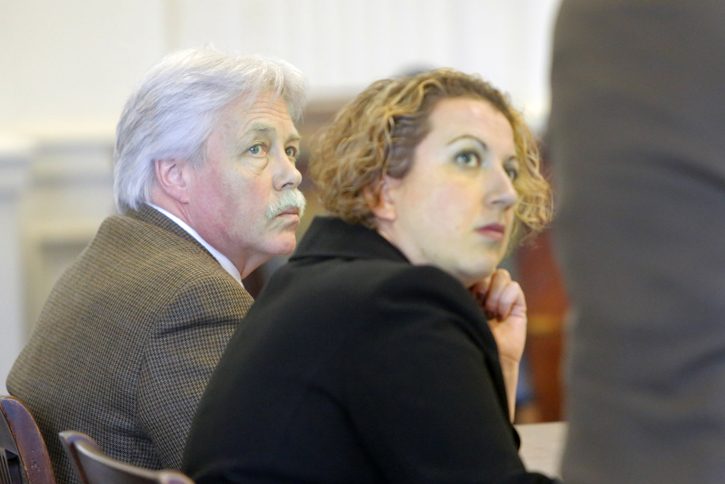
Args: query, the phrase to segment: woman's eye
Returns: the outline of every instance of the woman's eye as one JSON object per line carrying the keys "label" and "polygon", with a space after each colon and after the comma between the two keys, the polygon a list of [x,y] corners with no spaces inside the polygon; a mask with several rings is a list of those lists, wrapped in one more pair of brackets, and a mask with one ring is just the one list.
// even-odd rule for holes
{"label": "woman's eye", "polygon": [[505,169],[509,177],[512,181],[514,181],[518,178],[519,174],[519,169],[514,167],[510,167]]}
{"label": "woman's eye", "polygon": [[480,165],[480,158],[478,154],[474,152],[467,151],[460,153],[456,156],[456,161],[464,165],[472,167]]}

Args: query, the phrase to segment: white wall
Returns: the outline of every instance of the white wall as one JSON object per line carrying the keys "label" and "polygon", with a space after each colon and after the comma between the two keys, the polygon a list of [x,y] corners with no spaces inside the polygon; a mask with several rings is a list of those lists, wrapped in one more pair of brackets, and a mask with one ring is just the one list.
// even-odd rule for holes
{"label": "white wall", "polygon": [[450,66],[469,72],[478,72],[512,95],[516,105],[538,110],[546,104],[550,29],[559,0],[122,0],[0,0],[0,126],[13,128],[60,123],[86,126],[90,123],[113,125],[133,84],[153,62],[172,49],[213,43],[219,47],[285,58],[304,71],[310,80],[314,95],[355,92],[375,80],[415,66]]}
{"label": "white wall", "polygon": [[[283,58],[300,68],[309,77],[313,97],[351,95],[375,80],[415,68],[447,66],[478,73],[512,95],[513,103],[522,109],[536,127],[541,126],[548,110],[548,71],[552,24],[560,0],[0,0],[0,140],[23,136],[34,149],[24,151],[27,180],[0,197],[0,228],[0,270],[7,270],[0,285],[0,330],[10,337],[0,340],[0,393],[9,368],[30,328],[23,320],[34,321],[40,305],[58,274],[87,242],[104,216],[112,211],[111,156],[114,126],[125,100],[140,76],[160,57],[175,49],[213,43],[216,47]],[[19,165],[16,147],[9,150],[7,167],[16,173]]]}

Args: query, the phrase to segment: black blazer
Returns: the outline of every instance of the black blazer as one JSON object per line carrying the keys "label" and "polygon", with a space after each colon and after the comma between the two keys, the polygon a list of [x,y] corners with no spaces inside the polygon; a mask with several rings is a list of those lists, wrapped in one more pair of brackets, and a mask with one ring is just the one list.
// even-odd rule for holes
{"label": "black blazer", "polygon": [[517,453],[518,437],[507,417],[506,397],[495,342],[479,307],[458,280],[431,266],[412,266],[400,252],[375,232],[334,218],[316,218],[289,263],[274,274],[235,333],[202,399],[187,445],[183,469],[200,484],[216,482],[255,483],[308,482],[312,483],[435,482],[500,482],[518,475],[512,482],[550,482],[543,476],[526,473]]}

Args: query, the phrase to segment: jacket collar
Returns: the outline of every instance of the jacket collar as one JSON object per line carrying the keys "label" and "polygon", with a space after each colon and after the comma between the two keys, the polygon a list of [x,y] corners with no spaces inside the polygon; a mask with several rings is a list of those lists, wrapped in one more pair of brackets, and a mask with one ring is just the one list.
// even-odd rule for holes
{"label": "jacket collar", "polygon": [[375,231],[360,225],[348,223],[336,217],[323,217],[319,216],[314,218],[290,260],[296,260],[308,257],[318,257],[360,259],[384,259],[393,261],[408,262],[407,258],[394,246]]}
{"label": "jacket collar", "polygon": [[162,229],[172,233],[188,241],[201,248],[205,252],[212,256],[206,248],[180,226],[168,217],[152,207],[146,204],[142,204],[138,210],[129,209],[125,214],[125,216],[147,223],[154,225]]}

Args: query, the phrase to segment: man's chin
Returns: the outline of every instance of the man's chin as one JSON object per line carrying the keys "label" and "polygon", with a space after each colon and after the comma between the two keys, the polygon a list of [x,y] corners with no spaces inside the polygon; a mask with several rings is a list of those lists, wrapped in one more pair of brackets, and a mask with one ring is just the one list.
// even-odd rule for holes
{"label": "man's chin", "polygon": [[296,239],[294,235],[294,231],[290,234],[286,234],[279,236],[275,243],[275,250],[273,251],[275,255],[288,255],[292,253],[296,247]]}

